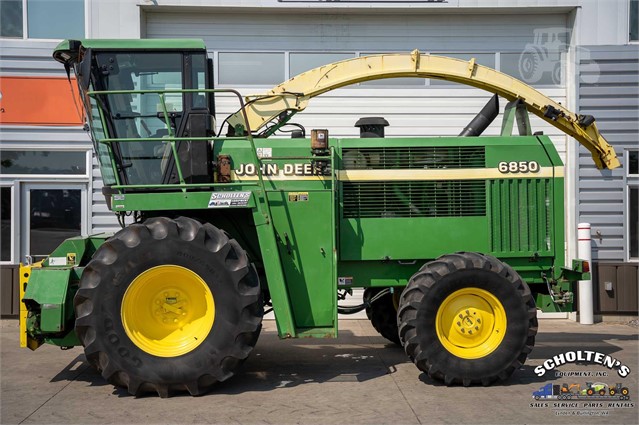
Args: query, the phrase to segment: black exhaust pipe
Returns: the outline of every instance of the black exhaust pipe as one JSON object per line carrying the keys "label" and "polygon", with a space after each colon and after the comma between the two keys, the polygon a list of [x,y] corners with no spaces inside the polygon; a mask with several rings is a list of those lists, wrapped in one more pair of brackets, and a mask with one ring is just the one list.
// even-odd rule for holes
{"label": "black exhaust pipe", "polygon": [[499,104],[498,95],[495,94],[482,109],[464,129],[459,135],[461,137],[475,137],[480,136],[499,114]]}

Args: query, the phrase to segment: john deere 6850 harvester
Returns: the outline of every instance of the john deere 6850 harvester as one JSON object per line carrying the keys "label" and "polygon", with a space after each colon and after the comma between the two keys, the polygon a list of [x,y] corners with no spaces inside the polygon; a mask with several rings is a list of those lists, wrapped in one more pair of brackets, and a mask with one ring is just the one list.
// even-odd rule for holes
{"label": "john deere 6850 harvester", "polygon": [[[88,361],[109,381],[133,393],[156,392],[163,397],[181,389],[198,395],[232,376],[257,342],[265,306],[273,307],[280,338],[337,337],[338,313],[359,310],[337,306],[339,291],[366,287],[363,305],[376,329],[389,340],[400,344],[419,369],[448,384],[488,384],[507,378],[522,365],[532,349],[537,331],[537,310],[572,311],[572,283],[587,276],[586,263],[576,260],[570,268],[564,266],[563,165],[549,137],[531,131],[527,113],[535,114],[587,146],[600,169],[619,166],[614,151],[599,133],[592,116],[576,115],[520,81],[477,63],[419,53],[375,55],[338,62],[307,71],[261,95],[244,98],[231,89],[213,89],[212,66],[202,40],[66,40],[55,49],[54,58],[75,74],[100,169],[107,203],[124,226],[120,232],[67,239],[43,262],[22,267],[21,343],[35,350],[42,342],[67,347],[82,344]],[[474,86],[496,94],[459,137],[385,138],[383,118],[362,118],[360,138],[335,138],[325,129],[307,131],[297,124],[295,138],[271,138],[317,95],[355,82],[392,77],[438,78]],[[498,114],[498,95],[507,100],[500,137],[478,137]],[[236,97],[237,112],[215,123],[215,99]]]}

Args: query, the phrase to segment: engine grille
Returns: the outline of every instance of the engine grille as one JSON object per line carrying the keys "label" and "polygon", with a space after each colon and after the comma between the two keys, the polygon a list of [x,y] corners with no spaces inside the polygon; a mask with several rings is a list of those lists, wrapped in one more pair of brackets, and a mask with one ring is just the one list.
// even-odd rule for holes
{"label": "engine grille", "polygon": [[452,180],[448,181],[357,182],[343,182],[343,218],[443,217],[484,216],[486,212],[486,185],[484,180]]}
{"label": "engine grille", "polygon": [[364,148],[347,148],[342,150],[342,156],[343,168],[347,170],[358,169],[436,169],[485,168],[485,146],[418,146],[416,147],[386,147]]}
{"label": "engine grille", "polygon": [[493,180],[489,181],[490,193],[490,207],[492,220],[491,231],[491,250],[495,252],[539,252],[551,250],[551,179],[505,179],[503,180]]}

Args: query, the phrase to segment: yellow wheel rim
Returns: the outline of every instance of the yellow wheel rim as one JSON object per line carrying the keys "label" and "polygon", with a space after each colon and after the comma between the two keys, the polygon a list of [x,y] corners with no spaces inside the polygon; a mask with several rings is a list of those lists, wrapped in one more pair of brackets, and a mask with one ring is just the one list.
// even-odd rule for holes
{"label": "yellow wheel rim", "polygon": [[209,287],[199,275],[183,267],[174,265],[164,265],[152,268],[138,275],[127,288],[122,301],[121,310],[122,324],[127,335],[136,346],[147,353],[160,357],[173,357],[185,354],[193,350],[203,342],[211,330],[215,319],[215,302]]}
{"label": "yellow wheel rim", "polygon": [[447,297],[438,309],[436,317],[436,330],[439,340],[446,349],[455,356],[466,359],[475,359],[483,357],[493,352],[501,343],[505,335],[507,323],[505,311],[500,301],[492,294],[485,290],[477,288],[465,288],[454,292]]}

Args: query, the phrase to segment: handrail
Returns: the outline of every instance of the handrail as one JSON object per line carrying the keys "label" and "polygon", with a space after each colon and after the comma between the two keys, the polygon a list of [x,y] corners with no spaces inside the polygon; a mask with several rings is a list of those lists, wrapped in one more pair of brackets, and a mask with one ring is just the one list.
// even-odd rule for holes
{"label": "handrail", "polygon": [[[168,137],[128,138],[106,138],[95,140],[99,143],[109,145],[113,143],[150,142],[169,142],[171,146],[171,154],[174,160],[178,176],[179,184],[124,185],[120,184],[113,185],[112,189],[139,189],[172,188],[181,189],[184,193],[188,188],[218,187],[242,185],[242,183],[187,184],[184,179],[181,166],[178,159],[176,142],[183,141],[239,140],[244,140],[249,142],[254,153],[256,156],[256,149],[250,133],[244,137],[176,137],[171,126],[169,115],[166,105],[166,96],[171,94],[194,93],[233,93],[238,99],[242,110],[245,110],[244,102],[240,93],[232,89],[169,89],[167,90],[113,90],[87,91],[86,94],[91,97],[103,95],[113,95],[154,94],[158,95],[166,128],[169,133]],[[265,186],[260,172],[258,172],[258,183],[253,185],[259,185],[264,192]],[[112,161],[114,175],[118,176],[117,167]],[[250,125],[246,119],[243,124],[250,129]],[[270,213],[265,214],[270,217]]]}

